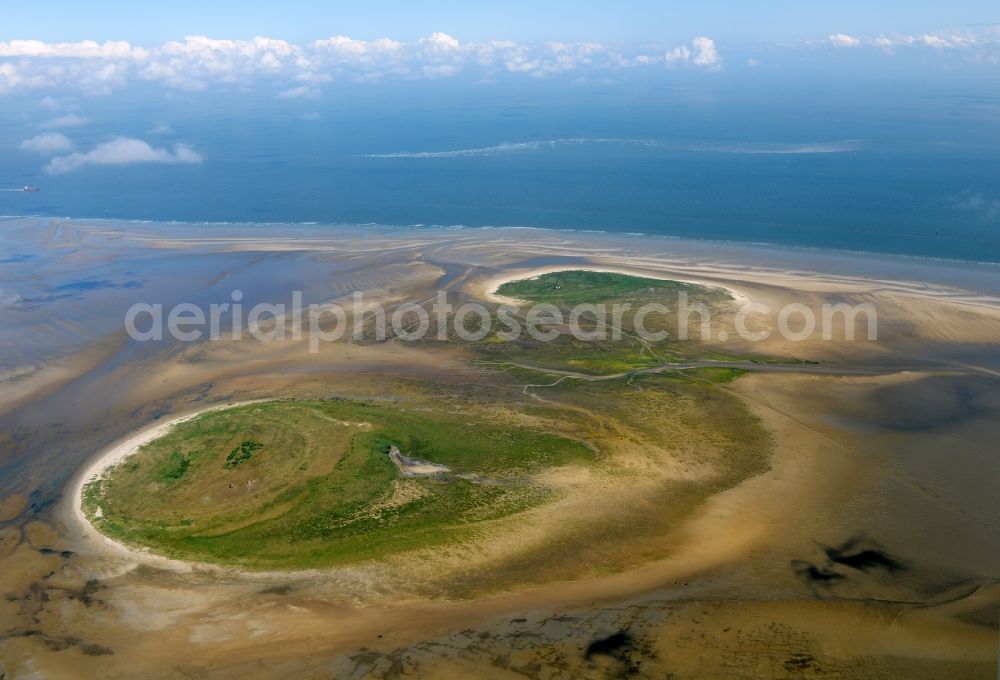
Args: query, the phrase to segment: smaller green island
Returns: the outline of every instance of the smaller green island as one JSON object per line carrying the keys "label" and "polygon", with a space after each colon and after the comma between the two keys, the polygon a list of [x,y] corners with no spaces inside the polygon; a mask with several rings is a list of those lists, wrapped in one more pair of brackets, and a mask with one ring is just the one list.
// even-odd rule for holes
{"label": "smaller green island", "polygon": [[[491,358],[530,363],[540,368],[573,371],[591,375],[623,374],[629,371],[647,369],[673,362],[743,361],[753,357],[722,354],[707,347],[700,340],[701,329],[694,325],[702,318],[696,313],[689,316],[686,340],[680,337],[679,302],[682,296],[692,309],[698,304],[711,311],[712,318],[725,322],[731,312],[732,295],[723,288],[614,272],[583,270],[563,270],[504,283],[495,290],[496,294],[521,303],[523,308],[531,304],[547,304],[557,307],[567,319],[576,305],[600,305],[605,313],[604,324],[598,323],[594,316],[584,312],[579,318],[580,328],[585,331],[605,330],[595,339],[579,339],[566,332],[549,342],[538,342],[526,337],[514,342],[503,342],[494,334],[476,347],[478,352]],[[743,374],[741,368],[708,367],[689,370],[688,375],[716,382],[727,382]],[[666,338],[653,342],[639,337],[637,313],[641,314],[641,327],[651,333],[666,332]],[[659,305],[650,313],[640,311],[645,305]],[[622,310],[616,320],[614,309],[617,304]],[[612,333],[613,326],[617,326],[621,333]]]}
{"label": "smaller green island", "polygon": [[530,302],[547,303],[565,306],[599,302],[630,302],[640,304],[644,302],[662,302],[666,296],[685,292],[694,301],[709,303],[732,299],[727,290],[671,280],[652,278],[614,272],[586,270],[565,270],[546,273],[533,277],[504,283],[497,288],[496,293],[507,298]]}

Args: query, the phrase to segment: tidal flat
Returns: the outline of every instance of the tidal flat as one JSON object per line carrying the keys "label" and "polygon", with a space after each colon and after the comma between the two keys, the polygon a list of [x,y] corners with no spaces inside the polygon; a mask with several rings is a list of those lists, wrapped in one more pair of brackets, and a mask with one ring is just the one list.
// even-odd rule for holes
{"label": "tidal flat", "polygon": [[[1000,277],[995,266],[620,236],[521,229],[454,230],[300,226],[169,225],[23,218],[0,220],[0,242],[13,255],[1,271],[0,414],[0,667],[5,673],[103,677],[374,676],[604,677],[638,670],[639,675],[936,678],[994,677],[999,602],[1000,523],[994,498],[1000,428]],[[509,341],[493,332],[468,343],[449,331],[416,341],[363,333],[310,349],[307,337],[259,340],[244,334],[194,342],[135,342],[122,330],[130,305],[231,302],[236,289],[245,304],[290,302],[294,290],[316,305],[345,303],[356,290],[390,310],[445,294],[456,303],[477,302],[494,315],[501,298],[523,303],[653,302],[683,290],[713,311],[707,337],[583,341],[564,334],[552,342]],[[878,339],[721,338],[746,300],[768,305],[871,304],[878,310]],[[100,488],[85,486],[95,461],[141,432],[189,415],[122,461]],[[408,478],[389,455],[394,447],[406,458],[448,470]],[[649,327],[676,329],[676,318],[649,316]]]}

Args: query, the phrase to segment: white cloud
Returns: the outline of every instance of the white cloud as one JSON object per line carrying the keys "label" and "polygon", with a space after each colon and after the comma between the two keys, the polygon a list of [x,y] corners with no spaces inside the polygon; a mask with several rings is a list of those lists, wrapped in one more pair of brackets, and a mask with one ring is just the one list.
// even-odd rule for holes
{"label": "white cloud", "polygon": [[356,55],[366,53],[369,48],[369,43],[365,41],[352,39],[346,36],[337,35],[325,40],[318,40],[314,42],[314,47],[318,49],[325,49],[346,54],[352,54]]}
{"label": "white cloud", "polygon": [[664,57],[665,61],[668,65],[675,64],[689,64],[704,67],[710,70],[715,70],[721,68],[722,60],[714,41],[706,37],[696,37],[691,42],[690,46],[684,45],[669,50]]}
{"label": "white cloud", "polygon": [[938,33],[917,35],[881,34],[874,38],[852,36],[844,34],[834,34],[829,36],[825,42],[836,47],[856,47],[868,45],[880,48],[890,53],[896,48],[913,47],[927,47],[939,50],[998,47],[1000,43],[989,28],[976,33],[967,31],[947,31]]}
{"label": "white cloud", "polygon": [[61,174],[74,171],[88,165],[118,166],[145,163],[176,164],[197,164],[202,162],[203,157],[188,146],[181,144],[175,145],[172,151],[164,148],[156,148],[139,139],[120,137],[111,141],[100,144],[86,153],[78,152],[54,158],[43,168],[49,174]]}
{"label": "white cloud", "polygon": [[183,90],[196,91],[207,89],[211,84],[234,85],[244,83],[255,77],[291,77],[308,69],[309,62],[302,49],[283,40],[259,37],[248,40],[219,40],[201,36],[188,36],[182,42],[172,41],[153,51],[151,58],[138,65],[140,79],[163,83],[170,87]]}
{"label": "white cloud", "polygon": [[695,37],[692,42],[695,51],[691,62],[696,65],[710,67],[717,67],[721,65],[721,58],[716,48],[714,40],[706,37]]}
{"label": "white cloud", "polygon": [[937,49],[949,49],[957,46],[955,42],[951,39],[946,38],[940,35],[925,34],[917,37],[917,40],[924,45]]}
{"label": "white cloud", "polygon": [[[563,75],[604,81],[622,70],[650,68],[656,65],[685,66],[715,71],[724,64],[717,44],[710,37],[700,36],[683,45],[633,46],[583,42],[524,44],[501,40],[467,42],[438,31],[418,40],[403,42],[390,39],[361,40],[339,35],[302,45],[262,36],[246,40],[223,40],[194,35],[145,50],[122,41],[55,43],[27,40],[0,41],[0,93],[32,91],[58,93],[61,98],[77,93],[100,96],[137,82],[148,82],[173,90],[195,92],[219,89],[261,88],[284,97],[307,96],[305,86],[320,87],[325,83],[341,81],[374,82],[389,80],[465,77],[486,83],[504,76],[550,77]],[[884,34],[874,38],[833,33],[822,44],[841,48],[877,47],[885,51],[926,48],[950,54],[959,49],[969,50],[968,59],[985,63],[1000,55],[1000,30],[991,27],[913,35]],[[54,109],[59,102],[49,97],[42,105]],[[791,47],[806,48],[810,43],[798,42]]]}
{"label": "white cloud", "polygon": [[508,42],[495,41],[474,46],[476,64],[489,65],[502,62],[505,71],[524,74],[539,78],[588,70],[604,70],[636,67],[657,63],[658,59],[650,55],[638,55],[631,60],[599,43],[573,43],[551,42],[534,49]]}
{"label": "white cloud", "polygon": [[421,76],[431,79],[451,77],[457,75],[462,69],[461,65],[444,63],[442,64],[427,64],[421,67],[419,72]]}
{"label": "white cloud", "polygon": [[[634,48],[593,43],[549,43],[528,45],[506,41],[464,42],[441,31],[411,42],[401,42],[385,38],[368,41],[337,35],[302,46],[262,36],[248,40],[222,40],[194,35],[147,50],[122,42],[45,43],[38,41],[13,41],[0,44],[0,57],[17,57],[16,61],[0,61],[0,92],[39,90],[79,91],[89,95],[102,95],[139,80],[177,90],[195,92],[216,88],[265,87],[284,97],[311,96],[313,91],[300,88],[341,80],[363,82],[396,79],[451,78],[464,73],[485,83],[503,73],[541,77],[575,73],[606,78],[610,72],[664,63],[664,48]],[[687,45],[667,53],[690,65],[713,69],[722,63],[713,40],[700,36]]]}
{"label": "white cloud", "polygon": [[40,134],[25,140],[18,146],[23,150],[49,155],[64,153],[72,150],[75,147],[71,140],[61,133],[53,132]]}
{"label": "white cloud", "polygon": [[833,34],[828,37],[828,42],[835,47],[857,47],[861,45],[861,40],[852,36],[844,34]]}
{"label": "white cloud", "polygon": [[39,124],[38,127],[44,129],[52,129],[78,127],[87,123],[87,119],[77,114],[70,114],[52,119]]}
{"label": "white cloud", "polygon": [[452,50],[457,50],[461,48],[461,43],[453,37],[443,32],[436,32],[426,38],[420,39],[419,44],[430,46],[433,50],[441,50],[445,51]]}
{"label": "white cloud", "polygon": [[686,62],[690,61],[691,55],[691,50],[686,46],[679,46],[667,52],[665,56],[666,63]]}
{"label": "white cloud", "polygon": [[283,91],[278,94],[278,98],[291,99],[316,98],[319,94],[319,90],[315,88],[307,86],[297,86]]}
{"label": "white cloud", "polygon": [[143,48],[133,47],[126,41],[107,41],[102,44],[90,40],[72,43],[47,43],[36,40],[13,40],[8,42],[0,42],[0,57],[64,58],[89,59],[132,59],[139,60],[148,58],[149,52]]}

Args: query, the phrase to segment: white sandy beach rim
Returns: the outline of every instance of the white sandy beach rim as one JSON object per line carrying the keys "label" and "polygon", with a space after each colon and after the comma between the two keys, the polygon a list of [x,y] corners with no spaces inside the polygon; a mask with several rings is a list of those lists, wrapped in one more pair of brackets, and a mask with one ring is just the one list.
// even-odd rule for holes
{"label": "white sandy beach rim", "polygon": [[141,563],[177,571],[189,571],[196,569],[237,573],[243,575],[252,574],[264,577],[280,574],[285,575],[294,572],[253,572],[211,564],[185,561],[173,559],[127,545],[111,538],[99,531],[89,520],[83,510],[82,505],[84,488],[91,482],[101,477],[110,469],[136,453],[144,446],[164,436],[178,425],[187,422],[207,413],[235,408],[248,405],[276,401],[270,398],[213,405],[142,429],[113,444],[90,459],[80,473],[72,479],[68,510],[71,521],[81,529],[82,537],[92,545],[136,563]]}

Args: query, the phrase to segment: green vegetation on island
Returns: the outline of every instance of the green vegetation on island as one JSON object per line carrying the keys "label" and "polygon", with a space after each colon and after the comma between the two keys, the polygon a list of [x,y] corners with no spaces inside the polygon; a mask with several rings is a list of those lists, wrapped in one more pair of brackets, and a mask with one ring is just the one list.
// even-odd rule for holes
{"label": "green vegetation on island", "polygon": [[670,280],[642,277],[619,273],[582,270],[567,270],[543,274],[532,278],[506,282],[495,291],[504,297],[531,302],[556,304],[562,306],[571,306],[590,303],[622,301],[662,300],[665,295],[674,296],[682,292],[701,301],[713,301],[731,299],[725,290]]}
{"label": "green vegetation on island", "polygon": [[[545,502],[551,491],[529,480],[531,473],[564,464],[587,464],[595,454],[581,443],[552,434],[430,414],[413,413],[388,405],[333,400],[269,402],[210,412],[179,425],[85,488],[84,509],[101,531],[114,538],[178,558],[273,568],[300,568],[373,558],[387,553],[436,544],[470,533],[477,523],[515,513]],[[408,456],[447,466],[455,473],[444,478],[405,478],[386,454],[393,444]]]}
{"label": "green vegetation on island", "polygon": [[261,443],[251,440],[245,440],[232,450],[226,458],[225,468],[235,468],[251,459],[254,452],[263,447]]}
{"label": "green vegetation on island", "polygon": [[[554,305],[563,315],[563,323],[544,326],[542,330],[557,329],[558,336],[544,342],[523,333],[510,341],[503,337],[503,325],[494,321],[490,335],[473,346],[484,362],[512,364],[598,376],[613,375],[653,369],[668,364],[691,362],[771,361],[764,357],[719,355],[702,342],[702,310],[707,310],[715,328],[725,328],[730,319],[732,296],[723,288],[609,272],[570,270],[549,273],[505,283],[496,290],[499,295],[528,303]],[[706,370],[688,369],[688,375],[711,381],[728,382],[743,373],[737,368],[710,367]],[[576,337],[567,326],[571,309],[578,305],[594,305],[601,308],[602,316],[583,309],[576,319],[580,332],[593,334],[589,337]],[[639,326],[657,339],[640,336]],[[517,318],[523,324],[524,316]]]}

